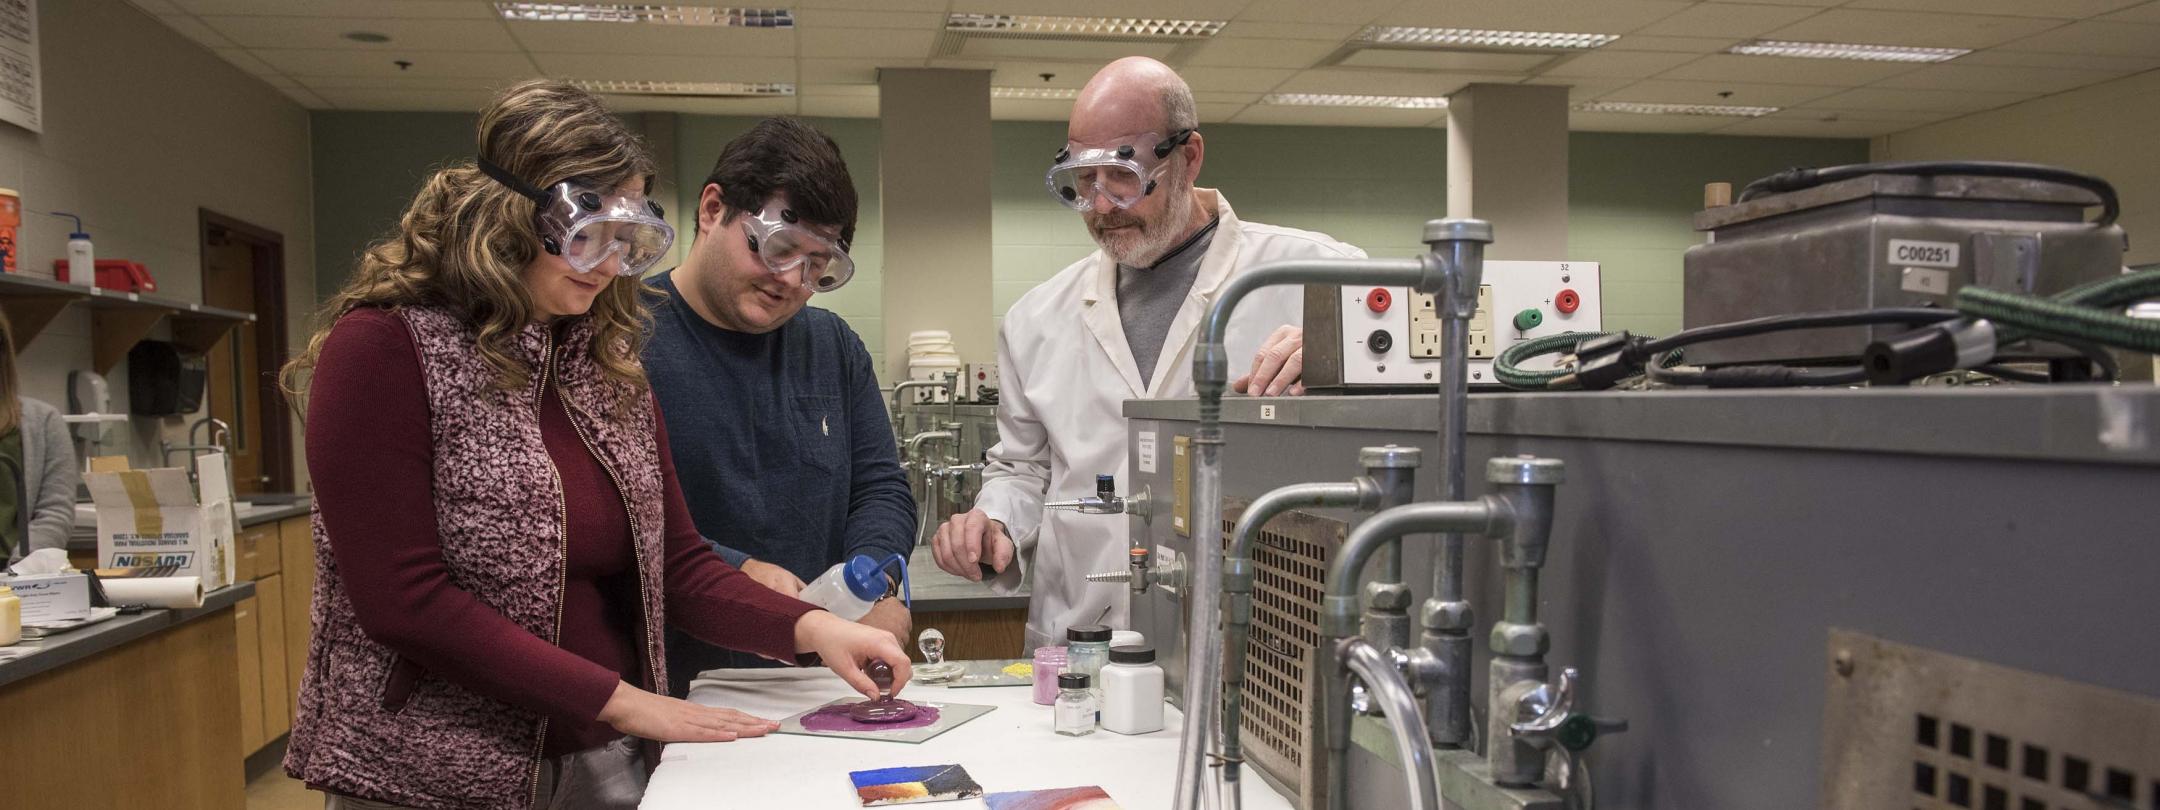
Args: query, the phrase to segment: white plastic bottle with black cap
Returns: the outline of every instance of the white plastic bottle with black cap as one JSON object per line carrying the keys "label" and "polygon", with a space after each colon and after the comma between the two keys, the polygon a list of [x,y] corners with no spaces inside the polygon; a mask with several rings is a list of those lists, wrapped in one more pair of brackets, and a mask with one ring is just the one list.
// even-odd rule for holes
{"label": "white plastic bottle with black cap", "polygon": [[1109,664],[1101,670],[1099,681],[1102,694],[1101,724],[1104,729],[1118,734],[1133,735],[1158,731],[1163,728],[1164,672],[1156,665],[1153,647],[1142,645],[1114,647],[1109,652]]}
{"label": "white plastic bottle with black cap", "polygon": [[842,564],[836,564],[804,587],[796,598],[825,609],[845,620],[855,621],[866,615],[874,604],[885,596],[889,587],[884,572],[888,566],[898,565],[903,586],[907,586],[906,559],[894,554],[881,563],[866,555],[857,555]]}

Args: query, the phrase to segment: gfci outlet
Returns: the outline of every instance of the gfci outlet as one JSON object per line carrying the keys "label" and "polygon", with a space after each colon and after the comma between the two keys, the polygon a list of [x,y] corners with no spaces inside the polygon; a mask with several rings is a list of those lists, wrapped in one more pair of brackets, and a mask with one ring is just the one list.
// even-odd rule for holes
{"label": "gfci outlet", "polygon": [[[1504,351],[1521,341],[1558,333],[1600,331],[1602,321],[1600,267],[1596,262],[1486,261],[1473,316],[1466,325],[1470,385],[1492,385],[1492,364]],[[1307,352],[1337,352],[1342,386],[1426,387],[1437,383],[1439,360],[1445,348],[1435,297],[1406,288],[1343,287],[1336,288],[1334,344],[1308,336]],[[1552,356],[1530,359],[1524,368],[1535,370],[1551,369]],[[1375,289],[1386,293],[1381,306],[1373,303]],[[1534,310],[1536,318],[1520,317]],[[1374,340],[1384,332],[1387,340]]]}

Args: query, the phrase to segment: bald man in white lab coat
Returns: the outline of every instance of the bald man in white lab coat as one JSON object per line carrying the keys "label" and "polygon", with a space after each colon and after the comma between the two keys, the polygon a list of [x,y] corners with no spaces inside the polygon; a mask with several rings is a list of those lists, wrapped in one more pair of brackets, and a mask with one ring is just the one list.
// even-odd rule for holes
{"label": "bald man in white lab coat", "polygon": [[[1262,263],[1291,258],[1363,258],[1363,251],[1321,234],[1242,221],[1219,191],[1194,187],[1206,153],[1190,90],[1174,71],[1156,60],[1136,57],[1116,61],[1095,75],[1077,98],[1065,146],[1049,169],[1056,195],[1082,216],[1099,249],[1024,295],[1007,313],[997,346],[1001,381],[998,444],[990,450],[974,510],[949,517],[933,541],[937,563],[946,571],[975,581],[989,565],[994,589],[1007,593],[1032,580],[1026,648],[1063,643],[1066,627],[1104,620],[1114,628],[1128,625],[1127,588],[1084,581],[1085,574],[1126,569],[1129,525],[1126,517],[1044,511],[1043,502],[1091,496],[1098,473],[1131,481],[1123,400],[1194,397],[1190,371],[1197,330],[1216,294],[1234,276]],[[1253,372],[1232,383],[1235,390],[1258,395],[1300,394],[1302,288],[1266,287],[1243,301],[1228,326],[1227,345],[1232,357],[1253,356]]]}

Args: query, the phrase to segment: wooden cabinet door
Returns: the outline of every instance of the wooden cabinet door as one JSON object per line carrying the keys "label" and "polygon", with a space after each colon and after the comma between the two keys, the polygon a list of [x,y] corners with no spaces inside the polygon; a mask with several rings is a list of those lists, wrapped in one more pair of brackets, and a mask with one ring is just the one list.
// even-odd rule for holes
{"label": "wooden cabinet door", "polygon": [[252,754],[265,744],[263,716],[263,688],[261,663],[259,598],[251,596],[236,603],[233,614],[236,629],[237,669],[240,697],[240,730],[243,756]]}
{"label": "wooden cabinet door", "polygon": [[287,615],[283,591],[283,575],[273,575],[257,581],[260,637],[259,656],[262,679],[263,736],[266,744],[282,736],[290,729],[293,698],[292,682],[288,675],[285,651]]}
{"label": "wooden cabinet door", "polygon": [[298,689],[302,681],[312,632],[312,593],[316,576],[316,563],[310,519],[306,517],[284,519],[279,525],[282,563],[282,598],[285,603],[285,633],[283,654],[292,697],[289,706],[289,716],[298,719]]}

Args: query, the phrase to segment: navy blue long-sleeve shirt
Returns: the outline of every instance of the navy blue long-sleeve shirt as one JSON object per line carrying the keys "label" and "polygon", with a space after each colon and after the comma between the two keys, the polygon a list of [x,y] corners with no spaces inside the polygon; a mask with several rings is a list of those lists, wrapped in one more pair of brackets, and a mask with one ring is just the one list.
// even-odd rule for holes
{"label": "navy blue long-sleeve shirt", "polygon": [[[867,348],[844,320],[828,311],[807,306],[780,328],[765,334],[740,333],[715,326],[698,315],[676,290],[670,270],[648,282],[668,297],[654,306],[654,333],[644,352],[645,367],[664,414],[678,478],[696,527],[732,565],[755,559],[783,567],[806,582],[855,554],[906,556],[913,548],[917,515]],[[688,678],[706,667],[767,665],[763,659],[710,647],[671,630],[667,644],[672,694],[685,694]]]}

